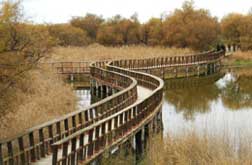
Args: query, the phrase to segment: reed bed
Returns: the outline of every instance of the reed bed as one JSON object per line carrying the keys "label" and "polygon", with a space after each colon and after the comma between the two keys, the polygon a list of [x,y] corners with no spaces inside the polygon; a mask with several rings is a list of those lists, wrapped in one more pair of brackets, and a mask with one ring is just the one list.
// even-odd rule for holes
{"label": "reed bed", "polygon": [[252,150],[251,139],[242,137],[240,138],[239,145],[235,145],[230,143],[231,139],[226,136],[219,137],[206,135],[200,135],[193,132],[185,132],[183,136],[178,136],[174,137],[168,136],[163,138],[159,136],[156,137],[151,140],[148,149],[146,158],[143,162],[143,164],[154,165],[172,165],[176,164],[187,165],[204,165],[208,164],[215,165],[247,165],[252,164]]}
{"label": "reed bed", "polygon": [[168,56],[184,55],[192,53],[193,51],[189,49],[168,48],[162,47],[155,47],[137,46],[133,46],[111,47],[106,47],[98,44],[94,44],[86,47],[57,47],[53,49],[52,53],[48,55],[48,58],[45,58],[45,61],[95,61],[102,60],[123,59],[137,59],[148,58]]}
{"label": "reed bed", "polygon": [[53,119],[59,117],[64,114],[71,112],[75,110],[76,102],[76,98],[70,86],[64,83],[63,80],[58,77],[54,74],[47,70],[41,70],[35,69],[26,74],[26,77],[21,80],[11,89],[6,93],[1,105],[6,105],[4,109],[1,106],[0,117],[0,139],[10,137],[23,132],[24,130]]}

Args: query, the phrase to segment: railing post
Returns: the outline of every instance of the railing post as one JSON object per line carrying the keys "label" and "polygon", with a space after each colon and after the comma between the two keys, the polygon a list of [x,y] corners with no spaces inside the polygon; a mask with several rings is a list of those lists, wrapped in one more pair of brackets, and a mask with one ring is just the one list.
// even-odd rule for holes
{"label": "railing post", "polygon": [[64,122],[65,132],[67,133],[65,133],[67,137],[69,134],[69,128],[68,123],[68,119],[65,119]]}
{"label": "railing post", "polygon": [[63,153],[62,158],[62,165],[67,165],[68,153],[68,142],[64,142],[66,143],[63,143],[63,150],[62,155]]}
{"label": "railing post", "polygon": [[51,150],[51,146],[53,143],[53,130],[52,125],[49,125],[48,128],[48,132],[50,140],[49,141],[49,146]]}
{"label": "railing post", "polygon": [[40,149],[41,157],[45,157],[45,146],[44,139],[43,128],[42,128],[40,129],[39,130],[39,140],[41,144],[40,145]]}
{"label": "railing post", "polygon": [[29,139],[30,147],[31,148],[30,151],[30,158],[31,162],[35,162],[36,158],[35,150],[34,137],[33,133],[32,131],[29,135]]}
{"label": "railing post", "polygon": [[71,142],[71,164],[74,165],[76,165],[74,164],[79,162],[76,162],[76,141],[77,141],[76,137],[72,139]]}
{"label": "railing post", "polygon": [[52,154],[53,152],[52,159],[52,165],[57,165],[58,155],[58,145],[53,145],[52,148]]}
{"label": "railing post", "polygon": [[57,122],[56,125],[56,130],[58,137],[57,139],[60,140],[61,138],[61,129],[60,122]]}
{"label": "railing post", "polygon": [[89,130],[88,137],[89,135],[88,140],[88,144],[89,142],[88,147],[88,157],[91,157],[93,154],[93,129],[91,130]]}
{"label": "railing post", "polygon": [[10,141],[8,142],[7,143],[8,153],[9,161],[9,165],[14,165],[13,153],[13,149],[12,142]]}
{"label": "railing post", "polygon": [[80,150],[78,154],[79,155],[77,155],[79,160],[83,160],[84,158],[84,153],[86,152],[83,152],[84,142],[84,135],[83,132],[80,136],[79,143]]}
{"label": "railing post", "polygon": [[[23,137],[19,137],[18,139],[19,147],[19,151],[21,152],[20,156],[21,160],[21,164],[24,165],[26,164],[25,159],[25,153],[24,148]],[[1,162],[0,164],[1,165]]]}

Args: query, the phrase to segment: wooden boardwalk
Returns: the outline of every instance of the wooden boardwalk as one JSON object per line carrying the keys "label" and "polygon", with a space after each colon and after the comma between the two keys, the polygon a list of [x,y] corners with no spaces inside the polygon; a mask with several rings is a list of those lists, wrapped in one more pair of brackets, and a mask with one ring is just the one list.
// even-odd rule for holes
{"label": "wooden boardwalk", "polygon": [[[135,104],[138,103],[147,98],[151,95],[152,91],[152,90],[149,89],[139,85],[137,87],[138,97]],[[52,163],[52,155],[48,155],[48,156],[37,161],[38,162],[30,163],[33,165],[48,165]],[[58,152],[58,158],[61,159],[62,157],[63,150],[61,149],[59,149]],[[72,152],[71,151],[71,147],[73,146],[69,145],[68,148],[68,153]],[[79,141],[77,141],[77,148],[80,144]]]}
{"label": "wooden boardwalk", "polygon": [[219,71],[222,57],[224,56],[224,52],[211,51],[188,56],[166,57],[147,59],[121,60],[108,62],[96,62],[91,64],[86,62],[73,62],[53,63],[49,64],[58,73],[73,81],[76,75],[87,75],[90,80],[90,87],[92,95],[106,95],[106,97],[100,101],[95,103],[84,109],[79,110],[63,116],[59,118],[29,129],[22,133],[14,137],[0,141],[0,165],[37,164],[64,164],[77,164],[81,162],[85,164],[94,161],[105,152],[111,153],[113,150],[128,141],[133,144],[136,152],[143,152],[145,138],[151,134],[160,130],[159,124],[162,120],[161,110],[162,104],[164,83],[161,78],[165,78],[168,74],[174,78],[183,76],[208,75]]}

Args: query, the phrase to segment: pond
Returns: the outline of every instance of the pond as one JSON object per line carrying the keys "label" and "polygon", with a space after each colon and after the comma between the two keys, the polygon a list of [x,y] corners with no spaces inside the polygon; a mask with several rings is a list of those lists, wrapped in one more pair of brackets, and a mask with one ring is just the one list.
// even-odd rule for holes
{"label": "pond", "polygon": [[[252,89],[252,74],[250,75],[252,68],[250,69],[246,68],[224,73],[223,75],[219,75],[202,78],[198,78],[198,80],[194,80],[190,79],[167,81],[163,105],[163,112],[164,135],[174,136],[183,134],[188,131],[193,131],[199,134],[209,134],[215,136],[227,136],[232,140],[236,141],[240,139],[240,137],[251,137],[252,133]],[[176,87],[172,87],[172,83],[176,83]],[[194,81],[194,83],[190,83],[190,81]]]}

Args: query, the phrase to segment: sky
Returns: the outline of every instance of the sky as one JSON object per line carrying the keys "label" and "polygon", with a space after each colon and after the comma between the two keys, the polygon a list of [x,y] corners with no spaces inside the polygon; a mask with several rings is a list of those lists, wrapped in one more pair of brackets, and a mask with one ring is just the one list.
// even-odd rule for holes
{"label": "sky", "polygon": [[[185,0],[22,0],[22,4],[25,15],[29,20],[38,23],[63,23],[67,22],[74,16],[85,16],[86,13],[92,13],[103,16],[103,18],[108,18],[113,16],[119,14],[124,17],[128,18],[135,13],[138,13],[138,17],[141,22],[145,22],[152,17],[159,17],[163,13],[169,14],[176,8],[180,8]],[[252,0],[194,0],[196,8],[202,8],[210,10],[211,14],[218,17],[220,19],[224,16],[231,12],[237,12],[246,14],[252,6]]]}

